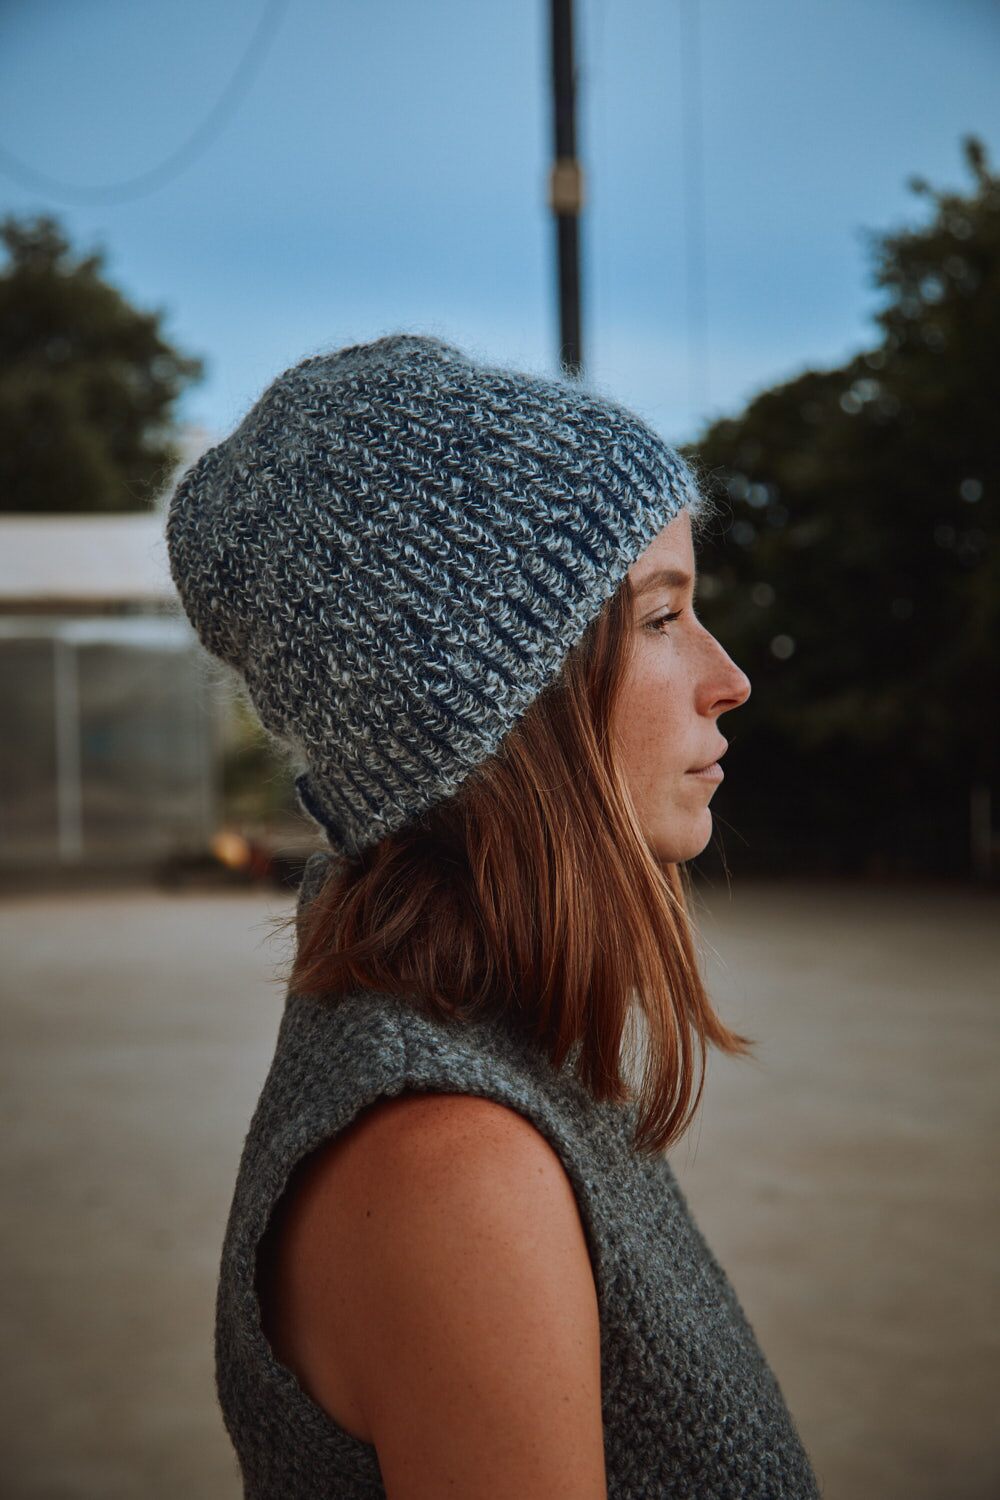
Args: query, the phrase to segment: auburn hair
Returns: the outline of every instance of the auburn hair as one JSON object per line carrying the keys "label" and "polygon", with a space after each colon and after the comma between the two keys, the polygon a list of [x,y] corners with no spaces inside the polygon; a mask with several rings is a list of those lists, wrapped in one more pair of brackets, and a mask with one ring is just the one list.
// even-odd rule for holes
{"label": "auburn hair", "polygon": [[[747,1055],[755,1042],[727,1028],[716,1013],[698,970],[689,875],[683,865],[658,860],[644,836],[616,757],[611,725],[634,644],[634,592],[627,576],[565,659],[560,675],[532,703],[492,756],[473,771],[457,792],[354,858],[335,857],[323,886],[303,914],[288,987],[333,1005],[337,994],[362,989],[404,997],[438,1018],[471,1019],[500,1011],[544,1048],[557,1069],[577,1043],[576,1074],[597,1101],[638,1102],[633,1147],[650,1154],[666,1151],[688,1129],[702,1097],[707,1042],[730,1054]],[[641,1083],[637,1090],[627,1082],[622,1061],[638,1058],[636,1026],[643,1036]],[[701,1063],[695,1089],[694,1043]]]}

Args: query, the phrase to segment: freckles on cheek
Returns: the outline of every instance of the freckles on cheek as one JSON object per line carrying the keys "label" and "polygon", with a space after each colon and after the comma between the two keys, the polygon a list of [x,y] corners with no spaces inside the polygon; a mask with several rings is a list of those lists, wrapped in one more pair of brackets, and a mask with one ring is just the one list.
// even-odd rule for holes
{"label": "freckles on cheek", "polygon": [[622,744],[635,774],[656,776],[658,768],[669,755],[675,732],[678,699],[677,682],[677,663],[664,641],[652,641],[634,660],[620,704],[619,721]]}
{"label": "freckles on cheek", "polygon": [[671,718],[675,713],[680,694],[682,675],[677,669],[677,663],[665,660],[668,653],[664,652],[661,658],[651,663],[644,675],[642,699],[646,713],[660,721]]}

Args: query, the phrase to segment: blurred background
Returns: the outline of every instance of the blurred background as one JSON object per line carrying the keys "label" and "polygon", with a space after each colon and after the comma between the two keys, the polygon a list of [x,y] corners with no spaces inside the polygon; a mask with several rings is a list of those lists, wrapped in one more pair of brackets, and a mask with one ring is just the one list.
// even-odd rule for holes
{"label": "blurred background", "polygon": [[702,1117],[673,1163],[773,1362],[828,1496],[976,1499],[1000,1495],[996,1141],[998,1063],[998,492],[1000,488],[1000,7],[991,0],[494,0],[81,3],[8,1],[0,13],[0,903],[5,1130],[0,1165],[10,1220],[0,1297],[6,1328],[0,1493],[14,1497],[237,1496],[238,1476],[212,1393],[211,1324],[217,1257],[242,1138],[274,1045],[287,949],[272,931],[319,836],[294,806],[291,766],[254,720],[234,679],[202,651],[174,595],[163,536],[166,502],[182,469],[233,428],[278,372],[309,354],[401,330],[434,333],[481,357],[572,378],[631,406],[694,461],[718,512],[698,552],[700,616],[752,679],[753,697],[725,726],[731,745],[709,845],[693,865],[711,989],[727,1022],[761,1039],[753,1064],[711,1058]]}

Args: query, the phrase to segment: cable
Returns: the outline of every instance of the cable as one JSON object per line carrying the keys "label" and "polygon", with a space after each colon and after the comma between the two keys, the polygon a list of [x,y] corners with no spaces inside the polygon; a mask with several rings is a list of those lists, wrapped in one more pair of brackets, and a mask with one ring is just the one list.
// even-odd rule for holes
{"label": "cable", "polygon": [[[584,35],[585,76],[587,87],[587,101],[592,107],[583,113],[582,126],[589,153],[596,166],[597,153],[603,150],[605,145],[605,109],[607,72],[605,53],[606,0],[593,0],[589,19],[586,24],[592,36]],[[604,270],[603,286],[612,285],[611,267],[615,240],[608,238],[609,250],[602,263]],[[599,300],[605,306],[610,305],[610,298],[602,293]]]}
{"label": "cable", "polygon": [[226,88],[203,122],[183,144],[156,167],[115,184],[88,188],[51,177],[26,165],[0,143],[0,170],[29,188],[85,205],[103,205],[127,202],[162,188],[194,162],[209,147],[240,104],[263,60],[290,0],[267,0],[252,37]]}
{"label": "cable", "polygon": [[686,292],[689,397],[695,416],[705,415],[709,402],[708,333],[706,255],[706,226],[702,124],[701,49],[699,0],[680,0],[682,145],[684,165]]}

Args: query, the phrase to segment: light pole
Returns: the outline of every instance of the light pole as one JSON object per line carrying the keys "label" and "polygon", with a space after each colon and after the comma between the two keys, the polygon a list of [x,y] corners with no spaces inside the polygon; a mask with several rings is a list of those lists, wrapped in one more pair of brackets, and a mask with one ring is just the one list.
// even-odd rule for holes
{"label": "light pole", "polygon": [[572,0],[551,0],[551,48],[554,114],[554,157],[549,186],[549,203],[556,220],[557,240],[560,342],[559,346],[560,363],[566,374],[580,378],[583,363],[580,316],[580,274],[579,217],[583,200],[582,170],[576,156],[575,99],[575,71],[573,55],[573,23]]}

